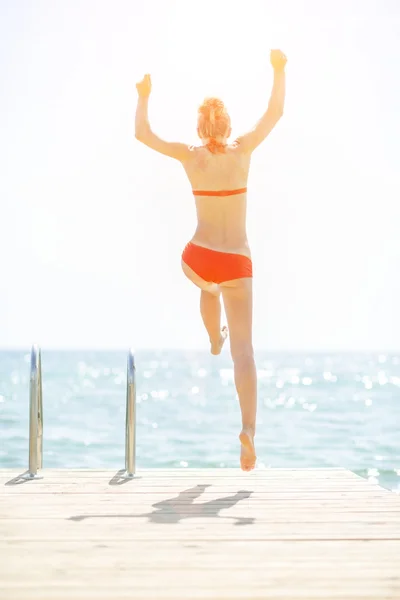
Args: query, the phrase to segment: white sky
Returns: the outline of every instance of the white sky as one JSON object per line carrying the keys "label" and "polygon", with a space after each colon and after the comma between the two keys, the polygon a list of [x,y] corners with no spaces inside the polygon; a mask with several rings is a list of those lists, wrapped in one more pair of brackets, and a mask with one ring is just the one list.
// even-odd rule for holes
{"label": "white sky", "polygon": [[179,257],[195,226],[194,202],[180,164],[153,152],[134,140],[135,82],[147,71],[154,79],[149,118],[155,131],[167,139],[194,143],[197,105],[209,94],[220,94],[231,112],[235,137],[254,124],[267,106],[272,83],[269,49],[279,47],[288,55],[286,108],[284,117],[267,141],[254,154],[249,184],[248,231],[254,259],[254,319],[256,348],[275,350],[400,350],[400,151],[400,4],[396,0],[280,1],[68,0],[0,1],[0,347],[29,347],[34,341],[47,348],[208,347],[198,312],[198,290],[182,276]]}

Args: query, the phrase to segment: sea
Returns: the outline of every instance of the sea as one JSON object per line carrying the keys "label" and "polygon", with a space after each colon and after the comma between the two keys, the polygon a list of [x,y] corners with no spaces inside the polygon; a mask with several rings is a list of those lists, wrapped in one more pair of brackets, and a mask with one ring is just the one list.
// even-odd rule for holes
{"label": "sea", "polygon": [[[396,493],[400,493],[400,355],[380,353],[281,353],[256,351],[258,379],[258,412],[256,442],[258,469],[312,467],[344,467]],[[239,406],[234,384],[233,365],[227,348],[217,358],[205,351],[164,349],[135,351],[137,400],[137,468],[226,468],[239,466],[239,433],[241,424]],[[127,351],[41,350],[44,420],[43,468],[95,468],[120,470],[124,467],[127,372]],[[28,464],[30,354],[29,350],[0,351],[0,468],[11,468],[24,473]]]}

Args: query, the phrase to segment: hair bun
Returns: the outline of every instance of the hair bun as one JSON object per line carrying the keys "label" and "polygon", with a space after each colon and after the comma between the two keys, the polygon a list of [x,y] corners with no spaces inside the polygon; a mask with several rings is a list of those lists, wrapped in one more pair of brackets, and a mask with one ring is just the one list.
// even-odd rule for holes
{"label": "hair bun", "polygon": [[204,100],[203,105],[203,106],[217,109],[224,110],[225,106],[222,100],[219,99],[214,97],[209,97]]}
{"label": "hair bun", "polygon": [[225,151],[225,138],[230,135],[230,118],[223,101],[215,97],[206,97],[201,105],[198,109],[198,134],[201,139],[207,141],[206,147],[213,153]]}
{"label": "hair bun", "polygon": [[199,112],[201,114],[212,122],[214,122],[216,118],[219,118],[225,111],[225,106],[222,100],[214,97],[209,97],[204,100],[202,105],[199,108]]}

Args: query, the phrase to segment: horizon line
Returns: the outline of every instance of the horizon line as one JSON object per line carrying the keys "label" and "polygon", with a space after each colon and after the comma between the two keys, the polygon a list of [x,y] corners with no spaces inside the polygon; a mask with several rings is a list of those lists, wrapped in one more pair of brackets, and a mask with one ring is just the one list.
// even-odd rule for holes
{"label": "horizon line", "polygon": [[[50,352],[127,352],[131,350],[136,353],[145,352],[170,351],[183,352],[205,352],[209,353],[209,349],[198,347],[144,347],[140,348],[128,347],[71,347],[67,346],[63,347],[44,347],[38,344],[41,351]],[[260,352],[282,354],[297,354],[301,353],[318,354],[378,354],[383,355],[400,354],[400,349],[396,350],[368,349],[280,349],[254,348],[255,353]],[[29,353],[36,344],[32,344],[30,347],[20,346],[8,346],[0,347],[0,352],[25,352]],[[224,350],[221,354],[225,354]]]}

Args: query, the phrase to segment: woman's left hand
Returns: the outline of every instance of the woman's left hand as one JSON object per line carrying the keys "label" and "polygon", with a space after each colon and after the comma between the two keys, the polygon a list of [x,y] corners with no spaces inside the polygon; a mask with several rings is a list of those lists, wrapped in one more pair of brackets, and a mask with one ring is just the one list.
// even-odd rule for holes
{"label": "woman's left hand", "polygon": [[146,74],[141,81],[136,84],[136,88],[140,97],[147,97],[150,95],[151,91],[151,78],[149,74]]}

